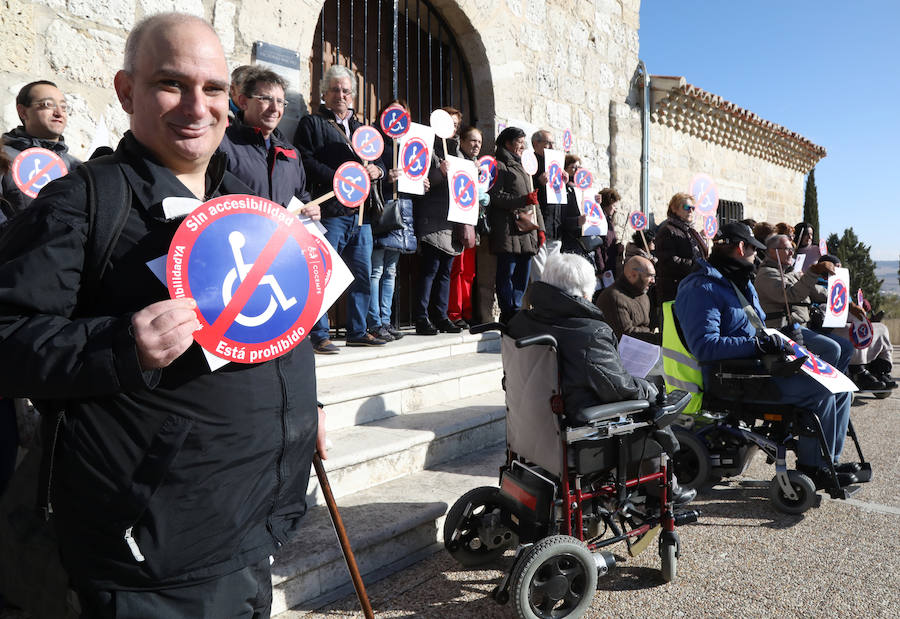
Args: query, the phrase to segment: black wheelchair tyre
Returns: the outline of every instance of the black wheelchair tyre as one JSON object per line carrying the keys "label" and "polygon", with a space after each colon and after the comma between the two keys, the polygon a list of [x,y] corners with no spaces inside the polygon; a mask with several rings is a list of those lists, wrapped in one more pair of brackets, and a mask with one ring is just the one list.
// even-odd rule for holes
{"label": "black wheelchair tyre", "polygon": [[[453,558],[466,567],[476,567],[490,562],[502,556],[506,549],[519,543],[517,536],[507,528],[503,533],[503,539],[497,547],[489,548],[481,542],[478,531],[479,521],[484,515],[492,513],[502,513],[506,508],[506,502],[497,487],[477,487],[463,495],[449,510],[444,525],[444,545]],[[471,503],[471,508],[466,516],[467,509]],[[458,533],[458,539],[454,540]]]}
{"label": "black wheelchair tyre", "polygon": [[583,542],[571,536],[557,535],[541,540],[521,555],[514,568],[511,580],[512,597],[516,614],[520,619],[539,619],[563,617],[580,618],[589,608],[596,589],[598,574],[593,555]]}
{"label": "black wheelchair tyre", "polygon": [[815,504],[816,490],[814,482],[806,475],[795,470],[786,471],[791,485],[798,498],[794,501],[785,496],[777,480],[777,474],[770,483],[770,499],[777,510],[787,514],[798,515],[803,513]]}
{"label": "black wheelchair tyre", "polygon": [[709,451],[705,443],[692,432],[678,427],[672,427],[679,442],[680,447],[673,457],[674,473],[680,486],[689,489],[700,489],[710,479],[711,469]]}

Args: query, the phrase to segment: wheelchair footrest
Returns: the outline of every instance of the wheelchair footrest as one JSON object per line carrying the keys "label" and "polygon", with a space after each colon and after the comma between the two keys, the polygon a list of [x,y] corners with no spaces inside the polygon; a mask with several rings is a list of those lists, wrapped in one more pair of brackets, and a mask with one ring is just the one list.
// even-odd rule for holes
{"label": "wheelchair footrest", "polygon": [[849,485],[836,489],[828,489],[827,491],[831,498],[844,500],[850,498],[862,488],[856,485]]}
{"label": "wheelchair footrest", "polygon": [[872,471],[870,463],[866,462],[861,464],[861,469],[853,474],[855,475],[859,483],[866,483],[872,480]]}

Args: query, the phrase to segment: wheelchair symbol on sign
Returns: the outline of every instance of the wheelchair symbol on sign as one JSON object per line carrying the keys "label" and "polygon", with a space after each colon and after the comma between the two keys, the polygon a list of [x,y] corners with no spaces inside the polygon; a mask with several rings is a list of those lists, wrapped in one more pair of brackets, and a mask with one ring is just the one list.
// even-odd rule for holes
{"label": "wheelchair symbol on sign", "polygon": [[[246,327],[256,327],[266,323],[274,314],[280,304],[281,310],[287,310],[298,302],[295,297],[287,298],[275,277],[268,273],[260,279],[259,285],[268,285],[272,290],[266,310],[255,316],[247,316],[241,313],[237,314],[235,321],[239,324]],[[224,279],[222,289],[222,299],[225,306],[229,304],[234,293],[233,289],[236,280],[242,282],[253,267],[253,263],[246,263],[243,258],[242,249],[247,241],[241,231],[234,231],[229,234],[228,240],[231,247],[236,267],[231,268]]]}
{"label": "wheelchair symbol on sign", "polygon": [[846,304],[847,298],[847,292],[845,287],[842,282],[836,282],[832,290],[831,299],[831,309],[836,314],[842,313]]}
{"label": "wheelchair symbol on sign", "polygon": [[[43,171],[37,158],[33,158],[34,169],[29,172],[28,179],[28,185],[36,191],[40,191],[45,186],[53,180],[47,173]],[[36,175],[38,175],[38,180],[33,180]]]}
{"label": "wheelchair symbol on sign", "polygon": [[425,176],[428,153],[428,149],[424,142],[416,137],[408,142],[404,147],[402,155],[403,169],[405,174],[412,180],[418,180]]}
{"label": "wheelchair symbol on sign", "polygon": [[474,184],[470,177],[463,173],[459,173],[453,178],[454,195],[456,202],[461,208],[468,209],[475,203],[475,197]]}

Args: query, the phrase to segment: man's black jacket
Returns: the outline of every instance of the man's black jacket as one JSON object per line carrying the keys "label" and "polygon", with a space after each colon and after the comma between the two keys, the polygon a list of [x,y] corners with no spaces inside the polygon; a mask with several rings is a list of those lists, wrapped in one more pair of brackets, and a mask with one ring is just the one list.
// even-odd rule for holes
{"label": "man's black jacket", "polygon": [[[116,151],[130,188],[129,217],[94,298],[82,299],[79,294],[89,274],[83,272],[88,228],[85,183],[74,173],[49,184],[27,211],[13,221],[0,249],[0,358],[5,361],[0,377],[0,394],[58,400],[65,406],[67,419],[60,437],[50,491],[64,562],[71,576],[101,589],[154,589],[204,581],[258,562],[284,544],[306,510],[305,497],[317,426],[315,369],[309,341],[276,360],[254,365],[230,364],[212,373],[196,344],[166,369],[142,373],[129,323],[134,312],[168,297],[166,290],[144,263],[166,253],[179,221],[165,222],[159,203],[167,196],[192,197],[188,189],[160,164],[128,132]],[[248,188],[224,170],[224,162],[214,158],[207,171],[207,194],[248,193]],[[124,539],[129,529],[140,552],[134,553]]]}

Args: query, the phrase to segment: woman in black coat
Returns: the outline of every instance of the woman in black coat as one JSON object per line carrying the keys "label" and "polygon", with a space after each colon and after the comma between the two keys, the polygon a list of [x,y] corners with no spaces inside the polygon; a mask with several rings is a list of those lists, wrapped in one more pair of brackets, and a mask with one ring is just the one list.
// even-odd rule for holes
{"label": "woman in black coat", "polygon": [[658,259],[656,285],[660,303],[675,299],[679,282],[691,272],[697,259],[708,256],[708,247],[703,237],[692,225],[695,207],[692,195],[685,193],[677,193],[670,199],[666,221],[661,224],[655,236],[655,254]]}

